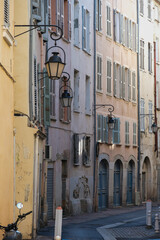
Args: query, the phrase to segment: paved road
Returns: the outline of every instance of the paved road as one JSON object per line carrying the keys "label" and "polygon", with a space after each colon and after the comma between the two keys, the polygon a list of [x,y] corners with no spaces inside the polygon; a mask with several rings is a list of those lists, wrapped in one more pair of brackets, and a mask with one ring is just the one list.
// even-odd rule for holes
{"label": "paved road", "polygon": [[[155,234],[154,229],[146,229],[145,224],[146,220],[145,219],[145,207],[141,207],[136,207],[124,208],[108,210],[104,212],[95,213],[76,217],[71,217],[64,219],[63,218],[62,239],[65,240],[103,240],[101,239],[110,240],[121,240],[148,239],[160,239],[160,234]],[[54,223],[50,223],[48,227],[43,229],[39,233],[40,237],[37,239],[53,239],[54,229]],[[46,238],[42,238],[43,235]]]}

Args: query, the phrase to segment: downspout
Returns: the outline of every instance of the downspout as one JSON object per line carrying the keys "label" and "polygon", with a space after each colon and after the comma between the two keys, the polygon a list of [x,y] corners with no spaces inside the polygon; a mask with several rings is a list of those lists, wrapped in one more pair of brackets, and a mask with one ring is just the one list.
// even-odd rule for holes
{"label": "downspout", "polygon": [[140,146],[141,147],[140,130],[140,82],[139,65],[139,0],[137,0],[137,21],[138,33],[138,37],[137,42],[138,40],[137,47],[138,47],[137,52],[137,81],[138,87],[137,85],[138,95],[138,157],[137,162],[138,160],[137,173],[137,192],[141,193],[140,192],[140,162],[141,154],[140,156],[141,150]]}
{"label": "downspout", "polygon": [[94,90],[93,95],[94,99],[93,103],[94,101],[94,107],[93,105],[94,111],[93,109],[94,113],[94,158],[93,175],[93,207],[95,212],[97,208],[96,200],[97,196],[96,195],[97,191],[96,190],[97,186],[96,179],[96,106],[95,108],[96,102],[96,0],[94,0],[94,20],[93,18],[94,22],[93,26],[94,38],[94,74],[93,72],[94,78],[94,87],[93,92]]}
{"label": "downspout", "polygon": [[[154,42],[154,112],[155,116],[154,116],[155,118],[155,122],[157,126],[157,103],[156,88],[156,42]],[[158,141],[157,136],[157,131],[155,134],[155,153],[157,150],[157,156],[158,158],[157,143],[157,139]]]}

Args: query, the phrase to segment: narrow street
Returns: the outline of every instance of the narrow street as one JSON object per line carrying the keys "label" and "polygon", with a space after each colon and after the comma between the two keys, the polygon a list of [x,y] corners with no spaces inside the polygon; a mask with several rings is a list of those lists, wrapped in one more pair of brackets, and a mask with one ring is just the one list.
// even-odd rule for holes
{"label": "narrow street", "polygon": [[[102,239],[107,240],[113,240],[115,239],[120,240],[124,239],[128,240],[139,239],[160,239],[160,233],[156,234],[154,230],[154,214],[158,212],[158,206],[153,207],[152,221],[153,229],[146,229],[146,223],[145,212],[146,214],[145,206],[137,207],[133,206],[131,207],[122,208],[114,209],[109,209],[103,212],[94,213],[81,215],[76,217],[76,216],[65,218],[63,220],[62,239],[65,240],[92,240],[90,239],[98,240]],[[54,222],[50,222],[48,227],[42,228],[37,239],[42,240],[53,239],[54,229]]]}

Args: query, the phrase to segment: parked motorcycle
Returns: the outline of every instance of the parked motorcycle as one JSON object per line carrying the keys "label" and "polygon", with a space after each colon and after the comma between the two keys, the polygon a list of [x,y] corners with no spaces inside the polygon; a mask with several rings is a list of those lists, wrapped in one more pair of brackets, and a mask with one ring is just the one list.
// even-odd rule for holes
{"label": "parked motorcycle", "polygon": [[[4,226],[0,225],[0,229],[4,231],[4,236],[2,240],[22,240],[22,235],[18,230],[18,224],[20,224],[20,222],[24,220],[26,216],[32,213],[32,211],[28,211],[30,212],[25,213],[21,215],[21,214],[19,214],[16,221],[13,223],[9,224],[6,226]],[[22,203],[18,203],[17,206],[20,211],[20,213],[21,213],[21,209],[23,206],[23,204]]]}

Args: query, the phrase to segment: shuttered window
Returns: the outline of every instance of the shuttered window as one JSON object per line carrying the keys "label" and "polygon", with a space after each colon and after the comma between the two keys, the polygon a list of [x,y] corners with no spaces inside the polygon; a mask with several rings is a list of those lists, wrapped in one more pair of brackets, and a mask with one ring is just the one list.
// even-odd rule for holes
{"label": "shuttered window", "polygon": [[101,12],[102,4],[102,0],[96,0],[96,30],[101,31],[102,29],[102,16]]}
{"label": "shuttered window", "polygon": [[151,19],[151,0],[148,0],[148,18]]}
{"label": "shuttered window", "polygon": [[90,140],[91,142],[90,136],[84,136],[83,139],[83,146],[82,157],[83,163],[84,165],[88,165],[90,161]]}
{"label": "shuttered window", "polygon": [[90,77],[88,76],[86,76],[85,81],[85,113],[87,114],[91,114],[90,98]]}
{"label": "shuttered window", "polygon": [[125,101],[125,67],[122,67],[122,97]]}
{"label": "shuttered window", "polygon": [[128,101],[131,101],[131,72],[128,68]]}
{"label": "shuttered window", "polygon": [[56,96],[55,91],[55,81],[54,80],[50,80],[50,116],[51,118],[55,118],[55,114],[56,116],[55,111],[55,100]]}
{"label": "shuttered window", "polygon": [[88,52],[89,54],[90,50],[90,15],[89,11],[82,6],[82,49]]}
{"label": "shuttered window", "polygon": [[125,144],[128,145],[129,145],[129,122],[127,121],[125,121]]}
{"label": "shuttered window", "polygon": [[148,43],[148,70],[151,74],[152,70],[152,48],[151,43]]}
{"label": "shuttered window", "polygon": [[136,127],[136,123],[133,123],[133,145],[135,146],[137,143],[137,137],[136,130],[137,132]]}
{"label": "shuttered window", "polygon": [[97,115],[97,142],[102,142],[102,132],[103,120],[103,116],[101,115]]}
{"label": "shuttered window", "polygon": [[113,143],[115,144],[119,144],[120,142],[120,119],[119,118],[115,118],[115,125],[113,131]]}
{"label": "shuttered window", "polygon": [[74,165],[79,165],[79,161],[80,151],[79,136],[79,135],[75,133],[74,135],[73,133],[73,146],[74,156],[74,160],[73,158]]}
{"label": "shuttered window", "polygon": [[136,51],[136,25],[133,21],[132,24],[132,47],[133,51],[137,52]]}
{"label": "shuttered window", "polygon": [[145,129],[145,114],[144,116],[145,112],[145,103],[144,99],[141,99],[140,104],[140,121],[141,131],[143,131],[144,133]]}
{"label": "shuttered window", "polygon": [[9,1],[10,0],[4,0],[4,25],[7,27],[9,27],[10,23],[9,16],[10,18],[9,10],[10,12],[9,4],[10,6]]}
{"label": "shuttered window", "polygon": [[63,15],[61,16],[63,20],[64,27],[63,28],[64,34],[64,38],[68,40],[69,42],[71,38],[71,4],[70,0],[62,0],[64,1],[63,5],[64,3],[64,17]]}
{"label": "shuttered window", "polygon": [[116,63],[114,63],[113,66],[113,93],[116,98],[117,95],[117,76],[116,67]]}
{"label": "shuttered window", "polygon": [[77,46],[79,46],[79,1],[74,0],[74,44]]}
{"label": "shuttered window", "polygon": [[106,18],[107,32],[107,36],[111,37],[111,8],[108,4],[108,2],[106,8],[106,12],[107,20]]}
{"label": "shuttered window", "polygon": [[144,69],[144,41],[142,40],[140,40],[140,68],[143,69]]}
{"label": "shuttered window", "polygon": [[114,11],[114,39],[116,42],[120,42],[120,35],[121,31],[120,26],[120,13],[115,10]]}
{"label": "shuttered window", "polygon": [[136,77],[135,72],[132,72],[132,101],[135,102],[136,102]]}
{"label": "shuttered window", "polygon": [[144,14],[144,0],[140,0],[140,13],[143,14]]}
{"label": "shuttered window", "polygon": [[74,110],[78,111],[79,109],[79,82],[80,78],[79,75],[79,71],[75,70],[74,71],[74,93],[73,104]]}
{"label": "shuttered window", "polygon": [[101,91],[102,89],[102,57],[98,55],[97,58],[97,91]]}
{"label": "shuttered window", "polygon": [[107,93],[111,94],[111,84],[112,80],[111,73],[111,69],[112,65],[110,60],[107,60]]}
{"label": "shuttered window", "polygon": [[149,114],[149,131],[151,134],[152,131],[152,127],[151,129],[152,123],[152,116],[153,118],[152,113],[152,103],[150,100],[148,104]]}
{"label": "shuttered window", "polygon": [[44,122],[45,126],[49,126],[50,124],[50,80],[46,74],[45,73],[46,73],[46,69],[44,69],[44,76],[45,76],[44,81]]}
{"label": "shuttered window", "polygon": [[35,119],[38,119],[38,88],[37,73],[37,62],[35,57],[34,60],[34,114],[33,112]]}

